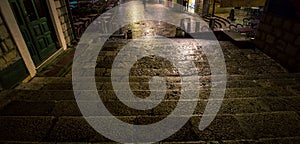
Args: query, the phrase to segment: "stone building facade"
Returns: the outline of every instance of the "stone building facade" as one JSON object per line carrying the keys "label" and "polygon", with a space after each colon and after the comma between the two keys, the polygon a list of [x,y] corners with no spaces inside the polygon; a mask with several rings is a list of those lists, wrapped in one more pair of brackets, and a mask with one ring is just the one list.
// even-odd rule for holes
{"label": "stone building facade", "polygon": [[[12,85],[14,80],[14,77],[13,77],[8,74],[19,74],[23,75],[19,78],[24,80],[25,76],[24,75],[28,75],[28,72],[26,71],[24,63],[22,59],[15,43],[12,37],[7,28],[7,24],[3,21],[3,17],[4,16],[0,15],[0,63],[0,81],[1,79],[0,85],[0,89],[6,85]],[[11,71],[8,69],[17,69],[17,71]]]}
{"label": "stone building facade", "polygon": [[1,44],[0,57],[0,70],[2,70],[4,69],[15,62],[21,59],[19,52],[12,38],[12,37],[8,31],[7,28],[6,24],[3,22],[3,18],[1,14],[0,16],[0,40]]}
{"label": "stone building facade", "polygon": [[[63,0],[37,0],[32,3],[34,1],[8,0],[1,0],[0,3],[0,90],[4,88],[9,88],[19,83],[24,80],[35,76],[39,68],[62,52],[67,49],[67,47],[74,39],[73,32],[67,5],[67,1]],[[40,11],[44,9],[44,13]]]}
{"label": "stone building facade", "polygon": [[70,16],[66,2],[67,1],[61,0],[55,0],[55,4],[58,16],[60,20],[64,36],[66,40],[66,43],[69,44],[74,40],[74,36],[71,23],[70,20]]}
{"label": "stone building facade", "polygon": [[[277,4],[270,0],[267,0],[265,10],[257,31],[255,42],[258,47],[268,55],[280,63],[292,72],[300,72],[300,16],[296,14],[299,12],[299,5],[292,4],[292,0],[284,0],[280,1],[282,2]],[[290,4],[286,3],[290,1]]]}

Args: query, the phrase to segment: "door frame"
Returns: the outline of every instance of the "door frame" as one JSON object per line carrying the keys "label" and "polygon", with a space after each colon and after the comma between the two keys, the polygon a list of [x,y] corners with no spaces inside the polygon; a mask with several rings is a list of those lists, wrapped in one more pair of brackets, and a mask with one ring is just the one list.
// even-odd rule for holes
{"label": "door frame", "polygon": [[[3,21],[7,23],[7,26],[10,33],[11,34],[14,41],[27,68],[29,72],[31,77],[35,76],[37,72],[37,68],[46,63],[47,60],[51,59],[51,56],[43,62],[38,66],[35,66],[35,65],[32,59],[27,46],[18,25],[8,0],[0,0],[0,12],[2,13],[3,17]],[[50,12],[51,21],[53,26],[55,30],[55,32],[62,47],[58,50],[52,55],[56,55],[55,53],[59,52],[60,50],[61,49],[66,50],[67,48],[66,40],[65,39],[62,28],[61,23],[59,19],[54,0],[46,0],[48,8],[49,8]]]}

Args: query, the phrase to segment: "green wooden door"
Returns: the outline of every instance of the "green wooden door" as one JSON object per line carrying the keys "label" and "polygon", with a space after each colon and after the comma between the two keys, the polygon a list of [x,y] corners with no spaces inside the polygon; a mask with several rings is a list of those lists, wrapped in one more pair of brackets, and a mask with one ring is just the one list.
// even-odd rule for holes
{"label": "green wooden door", "polygon": [[53,39],[54,36],[49,26],[49,23],[46,16],[48,11],[47,6],[45,2],[45,0],[9,0],[10,4],[15,16],[19,26],[32,58],[35,64],[37,65],[57,50],[56,44],[55,43]]}

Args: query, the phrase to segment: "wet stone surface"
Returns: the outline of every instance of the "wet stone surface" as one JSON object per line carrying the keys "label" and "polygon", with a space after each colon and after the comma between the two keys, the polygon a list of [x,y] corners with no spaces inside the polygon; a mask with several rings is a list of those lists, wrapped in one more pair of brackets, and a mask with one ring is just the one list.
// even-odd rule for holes
{"label": "wet stone surface", "polygon": [[[15,89],[5,91],[0,93],[0,143],[27,142],[48,142],[52,143],[69,142],[78,142],[113,143],[113,141],[106,138],[93,129],[82,116],[75,99],[87,103],[86,107],[94,109],[87,114],[87,119],[94,120],[100,119],[111,120],[110,115],[100,114],[96,111],[101,108],[97,102],[101,99],[108,111],[120,120],[129,124],[142,125],[152,124],[160,121],[170,115],[181,101],[186,108],[181,108],[184,113],[177,118],[187,117],[187,111],[193,108],[191,103],[197,104],[192,116],[181,129],[160,143],[256,143],[298,143],[300,135],[300,111],[299,103],[300,92],[299,83],[300,75],[290,73],[277,63],[257,49],[243,49],[226,40],[219,42],[224,55],[227,73],[227,82],[224,99],[211,97],[212,92],[222,93],[222,85],[224,81],[220,75],[212,75],[210,66],[202,45],[193,45],[192,39],[170,39],[175,42],[181,44],[179,48],[184,51],[184,56],[179,56],[178,50],[165,40],[155,40],[151,39],[139,40],[137,38],[163,35],[167,37],[174,35],[174,26],[158,21],[144,21],[131,23],[127,28],[133,30],[133,40],[124,39],[111,39],[106,42],[95,61],[95,73],[89,74],[74,72],[73,74],[79,74],[84,78],[72,82],[72,72],[65,77],[35,77],[28,83],[22,84]],[[120,61],[115,74],[120,77],[119,86],[124,87],[129,85],[130,89],[134,96],[143,99],[147,99],[154,92],[165,94],[162,101],[155,108],[147,110],[137,110],[128,106],[118,98],[112,84],[113,63],[122,49],[135,39],[137,44],[130,48],[130,52],[124,54],[135,60],[134,64],[129,64],[129,60]],[[152,47],[163,49],[162,53],[167,54],[178,59],[180,64],[187,65],[187,69],[179,70],[171,61],[159,56],[151,55],[140,58],[136,52],[140,50],[147,51]],[[206,129],[202,130],[198,129],[201,118],[210,117],[212,113],[203,114],[209,100],[212,100],[213,104],[223,101],[219,111],[214,107],[218,112],[216,117]],[[155,76],[160,76],[166,83],[167,91],[151,91],[149,81]],[[182,77],[186,79],[189,85],[186,90],[194,93],[199,92],[199,96],[192,98],[188,95],[182,98],[183,90]],[[198,76],[192,76],[192,66],[187,63],[188,59],[194,62]],[[199,89],[194,89],[190,86],[195,79],[199,80]],[[83,88],[76,90],[78,95],[74,94],[73,85],[79,85]],[[87,49],[89,45],[80,44],[79,51]],[[136,15],[144,11],[143,7],[137,7]],[[182,17],[191,17],[184,14],[179,13],[174,19]],[[125,72],[129,73],[128,79],[129,83],[124,82],[127,78],[122,76]],[[122,14],[130,16],[134,13],[127,9],[128,12]],[[93,83],[95,82],[97,91],[88,84]],[[91,44],[98,40],[90,39]],[[148,7],[155,7],[156,5],[149,4]],[[139,103],[127,100],[135,105]],[[91,67],[88,62],[85,68]],[[126,134],[114,131],[118,134],[124,135]],[[213,78],[218,82],[212,83]],[[123,68],[130,68],[128,72]],[[120,91],[124,94],[129,91]],[[180,73],[185,74],[180,78]],[[222,67],[220,64],[215,67]]]}

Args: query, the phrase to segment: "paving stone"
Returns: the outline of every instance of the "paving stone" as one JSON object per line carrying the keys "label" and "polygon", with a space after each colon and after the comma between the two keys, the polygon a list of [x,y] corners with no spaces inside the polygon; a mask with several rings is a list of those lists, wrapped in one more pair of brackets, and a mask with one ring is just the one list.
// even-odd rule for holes
{"label": "paving stone", "polygon": [[[107,123],[103,125],[106,125],[106,127],[102,127],[108,131],[106,132],[110,132],[112,133],[120,136],[120,137],[124,135],[126,136],[128,134],[124,133],[120,133],[120,131],[112,131],[111,127],[116,127],[114,126],[116,125],[112,126],[110,122],[112,118],[116,118],[124,122],[129,123],[135,123],[136,117],[134,116],[126,116],[122,117],[89,117],[88,119],[93,122],[96,121],[101,120],[107,122]],[[95,137],[91,139],[91,142],[95,142],[98,143],[96,142],[109,143],[113,141],[109,139],[98,133]]]}
{"label": "paving stone", "polygon": [[40,91],[30,90],[16,90],[15,92],[10,94],[9,96],[11,99],[18,100],[23,101],[21,100],[28,101],[36,101],[36,102],[40,101],[44,101],[61,100],[74,100],[74,92],[72,91],[66,90],[47,91],[39,90]]}
{"label": "paving stone", "polygon": [[300,134],[299,130],[300,126],[300,119],[298,114],[294,112],[276,112],[272,113],[266,113],[250,114],[236,115],[235,117],[237,118],[241,125],[243,129],[248,136],[253,139],[262,138],[271,138],[282,137],[299,136]]}
{"label": "paving stone", "polygon": [[3,100],[0,99],[0,112],[1,110],[1,109],[7,105],[12,101],[7,99]]}
{"label": "paving stone", "polygon": [[54,101],[40,102],[21,101],[20,101],[13,101],[11,102],[0,110],[0,115],[3,116],[50,116],[52,111],[54,107],[55,102]]}
{"label": "paving stone", "polygon": [[9,96],[12,92],[13,94],[15,90],[11,89],[7,89],[9,90],[1,90],[0,93],[0,99],[5,99],[9,98]]}
{"label": "paving stone", "polygon": [[293,97],[289,98],[276,97],[274,98],[262,97],[258,99],[261,101],[270,108],[271,111],[292,111],[294,110],[291,105],[287,99],[293,99],[293,100],[297,98]]}
{"label": "paving stone", "polygon": [[14,89],[25,90],[37,90],[41,89],[44,85],[43,84],[35,83],[28,83],[24,84],[24,83],[19,85]]}
{"label": "paving stone", "polygon": [[257,143],[260,144],[284,144],[282,143],[290,144],[294,144],[299,143],[300,139],[300,137],[285,137],[281,138],[273,138],[259,139]]}
{"label": "paving stone", "polygon": [[63,77],[35,77],[29,82],[32,83],[37,83],[46,84],[53,83],[51,84],[62,83],[71,83],[72,81],[72,79]]}
{"label": "paving stone", "polygon": [[197,128],[200,126],[198,126],[200,119],[199,117],[192,117],[191,120],[192,125],[195,132],[200,138],[200,139],[205,141],[212,140],[235,140],[246,139],[248,138],[246,134],[242,131],[242,128],[237,120],[232,116],[216,116],[216,117],[209,126],[202,131],[201,131]]}
{"label": "paving stone", "polygon": [[53,141],[52,143],[50,142],[30,142],[22,141],[24,142],[20,141],[3,141],[3,143],[10,144],[35,144],[39,143],[44,144],[53,144]]}
{"label": "paving stone", "polygon": [[243,98],[256,97],[271,96],[270,91],[269,92],[262,88],[227,88],[225,94],[225,98]]}
{"label": "paving stone", "polygon": [[164,141],[168,142],[166,141],[171,141],[176,142],[174,141],[181,142],[194,141],[198,141],[202,140],[200,136],[193,130],[194,125],[193,125],[189,122],[187,122],[181,129],[174,134],[167,138],[168,139],[163,140],[164,143]]}
{"label": "paving stone", "polygon": [[240,88],[255,87],[259,87],[257,84],[252,81],[248,80],[241,80],[239,81],[231,81],[227,82],[226,87],[229,88]]}
{"label": "paving stone", "polygon": [[256,113],[270,111],[268,107],[265,104],[254,98],[248,98],[244,99],[225,99],[222,103],[221,109],[220,109],[218,113],[221,114],[234,114],[251,113]]}
{"label": "paving stone", "polygon": [[41,90],[72,90],[73,89],[73,85],[71,84],[52,84],[50,85],[46,85],[41,88]]}
{"label": "paving stone", "polygon": [[227,144],[252,144],[258,142],[255,140],[225,140],[223,141],[222,142],[222,143]]}
{"label": "paving stone", "polygon": [[57,102],[53,110],[53,113],[51,113],[55,116],[82,116],[82,115],[77,105],[76,101],[61,101]]}
{"label": "paving stone", "polygon": [[[91,109],[90,113],[86,114],[90,120],[104,119],[108,122],[104,124],[109,132],[111,125],[109,121],[112,117],[108,115],[100,115],[95,112],[101,108],[97,103],[99,99],[98,94],[108,110],[120,120],[130,124],[142,125],[154,123],[163,119],[171,113],[177,105],[181,94],[181,80],[177,69],[168,61],[163,58],[152,56],[142,58],[138,60],[136,56],[131,56],[138,61],[131,67],[130,86],[133,94],[138,97],[145,98],[151,94],[149,87],[149,79],[153,76],[160,75],[164,77],[167,82],[167,90],[164,101],[152,110],[136,110],[129,107],[119,101],[114,92],[111,82],[111,68],[115,57],[123,47],[132,40],[117,39],[107,41],[98,56],[94,74],[88,75],[84,73],[74,72],[83,76],[72,84],[72,71],[68,72],[67,77],[35,77],[28,83],[22,84],[12,91],[5,94],[0,93],[0,143],[34,143],[38,142],[63,143],[115,143],[95,131],[86,121],[78,108],[75,97],[82,102],[87,102],[86,107]],[[181,64],[187,64],[186,59],[192,59],[199,72],[200,92],[198,99],[184,98],[183,102],[186,110],[192,109],[191,102],[196,102],[197,106],[194,112],[194,116],[176,133],[159,143],[271,143],[298,143],[299,139],[300,117],[299,99],[300,91],[300,75],[288,73],[288,71],[258,49],[241,49],[229,41],[220,41],[221,49],[223,50],[227,72],[227,85],[222,105],[216,117],[208,127],[202,131],[197,128],[201,117],[208,117],[212,115],[203,115],[205,107],[212,91],[221,94],[223,79],[218,75],[211,76],[211,70],[205,54],[200,46],[194,46],[190,44],[190,39],[171,39],[183,45],[179,47],[186,53],[186,57],[179,57]],[[156,28],[158,22],[146,21],[129,24],[128,26],[134,33],[134,39],[143,35],[174,35],[175,27],[162,23]],[[166,41],[138,40],[136,47],[145,47],[152,46],[160,48],[169,48],[170,44]],[[261,35],[260,38],[276,45],[282,45],[271,36]],[[94,91],[86,84],[95,80],[98,91]],[[268,22],[287,23],[274,17],[270,17]],[[258,41],[259,45],[273,52],[272,47]],[[73,84],[82,87],[73,94]],[[80,44],[78,48],[85,50],[88,45]],[[273,29],[266,24],[262,26],[268,31]],[[173,56],[177,56],[174,50],[170,49],[169,53]],[[124,60],[121,64],[125,67],[131,66]],[[62,66],[57,68],[63,68],[67,61],[61,60]],[[137,9],[135,13],[143,13],[144,9]],[[186,76],[189,81],[193,81],[195,77]],[[212,77],[216,78],[217,83],[210,82]],[[115,134],[126,135],[117,131],[110,131]],[[184,73],[190,74],[190,69],[185,69]],[[294,34],[285,35],[297,39]],[[186,17],[186,14],[179,14],[178,17]],[[118,75],[125,73],[120,68]],[[86,67],[93,66],[93,64],[85,64]],[[66,13],[62,10],[58,9],[61,14]],[[214,99],[216,103],[222,99]],[[145,32],[146,27],[150,32]],[[96,44],[96,39],[91,41]],[[185,113],[181,117],[186,117]],[[294,42],[291,44],[299,44]]]}
{"label": "paving stone", "polygon": [[188,142],[160,142],[160,144],[186,144],[184,143],[193,144],[206,144],[209,142],[201,141],[190,141]]}
{"label": "paving stone", "polygon": [[0,141],[28,141],[37,142],[42,141],[50,129],[51,128],[54,117],[47,116],[39,117],[32,116],[26,117],[9,117],[1,116],[0,119],[0,124],[1,122],[0,129]]}
{"label": "paving stone", "polygon": [[299,102],[300,104],[300,98],[298,97],[286,97],[288,98],[283,98],[283,100],[287,106],[292,108],[293,110],[298,111],[299,115],[300,113],[300,107]]}
{"label": "paving stone", "polygon": [[97,132],[87,123],[83,117],[60,117],[53,128],[48,136],[44,139],[50,142],[88,142],[92,139],[97,135]]}

